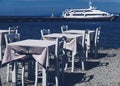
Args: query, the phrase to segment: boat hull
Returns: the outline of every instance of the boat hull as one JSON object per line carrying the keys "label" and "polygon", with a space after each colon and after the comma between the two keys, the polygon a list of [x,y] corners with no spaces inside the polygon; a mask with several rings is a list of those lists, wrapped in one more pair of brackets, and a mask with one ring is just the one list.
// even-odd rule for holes
{"label": "boat hull", "polygon": [[66,19],[79,20],[107,20],[112,21],[116,19],[118,17],[116,16],[112,16],[108,17],[62,17]]}

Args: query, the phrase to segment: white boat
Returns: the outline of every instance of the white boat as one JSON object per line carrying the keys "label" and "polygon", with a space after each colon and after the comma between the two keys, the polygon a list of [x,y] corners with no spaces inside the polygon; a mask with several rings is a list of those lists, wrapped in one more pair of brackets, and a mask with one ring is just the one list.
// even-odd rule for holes
{"label": "white boat", "polygon": [[92,6],[92,2],[90,0],[89,2],[89,8],[87,9],[65,9],[65,11],[63,11],[62,16],[63,18],[67,18],[80,19],[103,19],[114,20],[116,16],[114,14],[110,14],[110,13],[99,10]]}

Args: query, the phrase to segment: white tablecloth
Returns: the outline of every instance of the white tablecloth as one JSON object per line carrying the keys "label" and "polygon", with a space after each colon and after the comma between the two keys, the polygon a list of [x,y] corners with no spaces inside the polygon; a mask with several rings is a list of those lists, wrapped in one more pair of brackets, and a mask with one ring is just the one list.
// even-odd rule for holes
{"label": "white tablecloth", "polygon": [[55,52],[55,43],[56,43],[55,41],[43,40],[34,40],[28,39],[30,40],[25,40],[12,43],[8,44],[5,50],[5,53],[3,59],[2,64],[15,60],[19,59],[25,56],[23,53],[23,55],[16,53],[19,52],[24,53],[28,53],[32,54],[33,58],[43,66],[45,67],[48,66],[48,59],[49,51],[54,52]]}
{"label": "white tablecloth", "polygon": [[9,30],[0,30],[0,60],[2,60],[2,46],[3,38],[3,34],[8,33]]}
{"label": "white tablecloth", "polygon": [[[94,38],[95,30],[88,30],[87,42],[86,45],[87,43],[87,48],[90,49],[90,44],[91,46],[90,41],[94,41]],[[85,32],[85,30],[67,30],[69,31],[64,31],[65,34],[78,34],[83,35]]]}
{"label": "white tablecloth", "polygon": [[43,39],[46,40],[44,39],[51,40],[55,40],[56,38],[60,38],[64,36],[65,38],[66,36],[66,42],[64,46],[64,48],[71,50],[73,52],[74,52],[75,55],[77,52],[77,43],[80,42],[78,43],[82,42],[82,35],[76,34],[64,34],[58,33],[55,33],[51,34],[45,35]]}

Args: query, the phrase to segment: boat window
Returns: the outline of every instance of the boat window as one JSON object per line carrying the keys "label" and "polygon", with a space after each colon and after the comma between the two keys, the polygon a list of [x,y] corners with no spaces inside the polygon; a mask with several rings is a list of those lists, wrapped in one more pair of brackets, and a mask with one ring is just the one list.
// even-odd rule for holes
{"label": "boat window", "polygon": [[73,16],[84,16],[84,14],[73,14]]}
{"label": "boat window", "polygon": [[66,14],[66,16],[70,16],[70,14]]}
{"label": "boat window", "polygon": [[107,16],[107,14],[102,14],[103,16]]}
{"label": "boat window", "polygon": [[103,14],[86,14],[86,16],[103,16]]}
{"label": "boat window", "polygon": [[74,12],[93,12],[90,10],[77,10]]}
{"label": "boat window", "polygon": [[84,12],[81,10],[76,11],[78,10],[76,10],[75,12]]}
{"label": "boat window", "polygon": [[90,10],[84,10],[84,12],[93,12]]}

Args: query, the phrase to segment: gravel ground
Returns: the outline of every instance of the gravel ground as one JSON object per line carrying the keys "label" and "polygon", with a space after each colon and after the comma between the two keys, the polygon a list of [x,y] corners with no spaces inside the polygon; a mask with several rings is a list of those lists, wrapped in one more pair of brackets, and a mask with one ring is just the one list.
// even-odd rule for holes
{"label": "gravel ground", "polygon": [[82,72],[85,73],[84,79],[83,82],[79,83],[77,83],[74,85],[72,86],[120,86],[120,49],[111,49],[109,50],[101,50],[99,51],[100,55],[99,53],[99,58],[97,59],[92,59],[91,62],[99,62],[99,64],[95,67],[94,65],[93,68],[89,68],[89,70],[85,71]]}
{"label": "gravel ground", "polygon": [[[71,73],[69,69],[69,67],[65,73],[65,79],[64,77],[65,86],[120,86],[120,49],[114,49],[104,50],[103,49],[99,50],[99,52],[98,58],[95,58],[97,59],[91,57],[86,63],[86,70],[81,70],[81,67],[80,69],[76,63],[76,68],[74,73]],[[11,83],[6,83],[5,78],[6,80],[6,67],[2,67],[4,68],[0,68],[0,86],[11,86]],[[28,84],[30,85],[26,85],[29,86],[33,86],[33,84]],[[40,86],[40,85],[41,84],[37,85]],[[51,84],[50,86],[52,86]]]}

